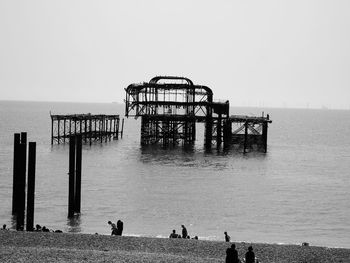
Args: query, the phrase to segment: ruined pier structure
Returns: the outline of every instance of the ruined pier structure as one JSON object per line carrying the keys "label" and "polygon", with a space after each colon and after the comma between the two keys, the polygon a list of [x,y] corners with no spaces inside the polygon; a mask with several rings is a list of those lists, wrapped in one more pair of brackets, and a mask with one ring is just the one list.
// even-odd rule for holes
{"label": "ruined pier structure", "polygon": [[68,142],[70,136],[81,135],[83,142],[91,144],[94,141],[107,142],[107,140],[116,139],[123,136],[124,119],[122,119],[121,130],[119,131],[120,120],[119,115],[102,115],[104,114],[94,115],[89,113],[87,114],[59,115],[51,115],[51,144],[57,143],[58,144]]}
{"label": "ruined pier structure", "polygon": [[229,101],[221,102],[217,102],[213,101],[213,92],[209,87],[200,85],[194,85],[190,79],[182,77],[162,76],[157,76],[146,82],[139,84],[131,84],[125,89],[126,93],[126,99],[125,116],[141,117],[141,144],[150,144],[161,143],[165,146],[171,144],[177,144],[181,142],[185,144],[190,144],[194,142],[196,138],[196,123],[204,123],[205,129],[205,144],[206,148],[210,148],[214,145],[227,147],[231,145],[242,145],[245,153],[253,144],[261,148],[266,152],[267,148],[267,135],[268,125],[271,121],[268,116],[254,117],[245,116],[229,115]]}

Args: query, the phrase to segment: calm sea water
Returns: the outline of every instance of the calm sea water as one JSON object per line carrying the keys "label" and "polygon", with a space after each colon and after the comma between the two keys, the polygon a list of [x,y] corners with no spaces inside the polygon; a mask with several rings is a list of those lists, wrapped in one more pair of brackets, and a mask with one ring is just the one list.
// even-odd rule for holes
{"label": "calm sea water", "polygon": [[[201,239],[224,240],[224,230],[236,241],[283,243],[295,243],[308,242],[313,245],[350,248],[350,111],[279,109],[268,109],[273,122],[269,127],[268,154],[252,152],[245,155],[236,151],[225,153],[215,151],[208,153],[203,150],[203,129],[198,126],[196,143],[193,149],[185,150],[181,147],[166,150],[155,147],[140,148],[140,120],[126,119],[123,139],[116,141],[83,146],[82,205],[82,215],[74,220],[67,220],[68,188],[68,145],[50,145],[51,122],[49,112],[57,114],[74,113],[85,113],[124,114],[123,104],[56,103],[46,102],[0,102],[0,223],[11,225],[13,133],[24,131],[28,132],[28,141],[37,141],[37,152],[35,222],[53,229],[74,232],[110,234],[108,220],[116,221],[121,218],[124,222],[124,233],[130,235],[167,237],[172,229],[181,230],[181,224],[185,224],[190,235],[198,235]],[[254,108],[232,108],[230,113],[260,115],[262,110]]]}

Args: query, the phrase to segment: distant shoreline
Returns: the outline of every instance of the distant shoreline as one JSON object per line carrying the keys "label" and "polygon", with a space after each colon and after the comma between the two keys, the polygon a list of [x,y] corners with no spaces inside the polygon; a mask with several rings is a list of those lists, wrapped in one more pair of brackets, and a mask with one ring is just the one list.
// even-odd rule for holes
{"label": "distant shoreline", "polygon": [[[121,236],[123,237],[104,235],[65,233],[25,232],[9,231],[0,231],[0,261],[7,262],[119,262],[224,262],[226,254],[226,250],[232,243],[223,242],[186,239],[152,238],[146,237]],[[236,245],[239,256],[242,259],[249,245],[252,245],[259,262],[265,263],[272,262],[286,263],[295,262],[350,262],[350,249],[289,245],[265,244],[256,244],[237,242]]]}

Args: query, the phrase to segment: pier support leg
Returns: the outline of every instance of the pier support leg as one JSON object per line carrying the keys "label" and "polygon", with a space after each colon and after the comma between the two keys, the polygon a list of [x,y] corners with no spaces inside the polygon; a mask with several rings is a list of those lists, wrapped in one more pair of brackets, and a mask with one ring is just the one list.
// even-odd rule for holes
{"label": "pier support leg", "polygon": [[54,137],[53,131],[54,127],[54,121],[55,120],[51,119],[51,145],[53,145]]}
{"label": "pier support leg", "polygon": [[224,124],[223,134],[224,140],[224,148],[228,148],[230,146],[231,142],[232,130],[232,125],[231,123],[227,118]]}
{"label": "pier support leg", "polygon": [[207,118],[205,126],[205,146],[207,149],[211,149],[212,139],[212,132],[213,122],[211,117]]}
{"label": "pier support leg", "polygon": [[262,135],[263,145],[263,149],[266,154],[267,151],[267,138],[268,126],[267,122],[264,122],[262,128]]}
{"label": "pier support leg", "polygon": [[221,147],[220,146],[222,142],[222,116],[221,112],[218,116],[217,129],[217,147]]}
{"label": "pier support leg", "polygon": [[244,124],[245,129],[244,140],[244,151],[242,152],[246,153],[247,144],[248,136],[248,124],[246,121]]}
{"label": "pier support leg", "polygon": [[62,120],[58,119],[58,123],[57,134],[57,141],[59,145],[60,143],[60,125],[61,121]]}
{"label": "pier support leg", "polygon": [[121,136],[121,140],[123,138],[123,134],[124,122],[124,117],[122,120],[121,134],[120,138]]}

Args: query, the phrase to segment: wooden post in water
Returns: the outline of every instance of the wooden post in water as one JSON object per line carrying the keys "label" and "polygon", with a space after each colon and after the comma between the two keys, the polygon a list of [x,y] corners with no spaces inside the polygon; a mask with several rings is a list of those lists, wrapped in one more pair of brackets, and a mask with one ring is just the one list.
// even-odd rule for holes
{"label": "wooden post in water", "polygon": [[76,163],[75,190],[75,197],[74,212],[79,213],[80,213],[81,207],[81,178],[82,158],[82,136],[80,135],[76,137]]}
{"label": "wooden post in water", "polygon": [[17,212],[17,208],[18,190],[19,192],[18,185],[18,175],[20,163],[19,162],[19,149],[20,139],[20,135],[19,133],[15,133],[14,136],[14,147],[13,166],[13,186],[12,205],[12,215],[15,215]]}
{"label": "wooden post in water", "polygon": [[34,209],[35,187],[35,178],[36,156],[36,142],[29,142],[28,164],[28,174],[27,195],[27,209],[26,226],[26,230],[29,231],[33,231],[34,229]]}
{"label": "wooden post in water", "polygon": [[[20,143],[18,148],[19,150],[19,154],[18,152],[19,159],[18,176],[17,178],[18,182],[18,186],[16,210],[16,229],[19,230],[23,230],[24,225],[25,209],[25,197],[26,175],[26,144],[24,143]],[[26,136],[25,136],[23,141],[26,141]]]}
{"label": "wooden post in water", "polygon": [[75,148],[76,142],[75,144],[76,139],[75,136],[70,136],[69,145],[69,184],[68,203],[68,218],[72,218],[74,216],[75,190]]}

